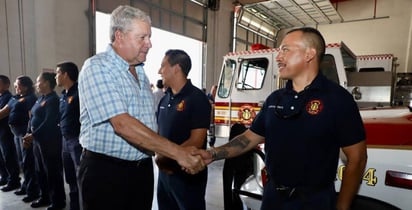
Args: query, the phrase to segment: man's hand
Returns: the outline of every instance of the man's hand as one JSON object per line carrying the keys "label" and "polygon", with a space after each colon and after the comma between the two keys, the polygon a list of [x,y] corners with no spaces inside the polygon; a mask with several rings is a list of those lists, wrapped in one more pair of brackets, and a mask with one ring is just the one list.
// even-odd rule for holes
{"label": "man's hand", "polygon": [[30,148],[33,140],[33,138],[32,134],[26,134],[23,138],[23,148],[27,149]]}
{"label": "man's hand", "polygon": [[197,156],[192,155],[192,151],[193,152],[198,149],[195,147],[192,146],[188,147],[181,147],[181,151],[180,154],[176,160],[185,172],[192,174],[195,174],[203,170],[204,170],[205,166],[206,166],[201,156],[195,155]]}
{"label": "man's hand", "polygon": [[204,163],[208,165],[209,164],[212,162],[213,162],[213,156],[214,148],[212,148],[208,150],[199,149],[192,152],[192,155],[198,156],[202,157],[202,158],[204,162]]}

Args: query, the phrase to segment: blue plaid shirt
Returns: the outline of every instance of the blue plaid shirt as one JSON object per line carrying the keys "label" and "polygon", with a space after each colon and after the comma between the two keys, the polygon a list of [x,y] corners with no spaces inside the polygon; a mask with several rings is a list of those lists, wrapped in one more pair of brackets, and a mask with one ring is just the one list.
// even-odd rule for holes
{"label": "blue plaid shirt", "polygon": [[80,140],[81,145],[88,150],[114,157],[126,160],[137,160],[148,157],[148,156],[129,144],[125,139],[115,133],[113,128],[109,120],[119,114],[128,113],[153,130],[157,131],[154,108],[154,100],[149,81],[145,73],[142,65],[136,66],[136,70],[139,80],[138,82],[129,71],[129,64],[114,51],[111,45],[108,45],[106,52],[100,53],[86,60],[80,73],[78,85],[79,89],[80,109],[80,121],[81,123]]}

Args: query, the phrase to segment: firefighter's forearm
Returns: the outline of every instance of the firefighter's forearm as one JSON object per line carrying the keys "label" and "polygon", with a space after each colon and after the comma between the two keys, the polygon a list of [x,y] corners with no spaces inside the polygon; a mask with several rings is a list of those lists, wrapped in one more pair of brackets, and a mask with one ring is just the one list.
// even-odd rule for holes
{"label": "firefighter's forearm", "polygon": [[345,168],[341,187],[337,203],[337,209],[340,210],[349,210],[353,199],[357,192],[360,184],[359,185],[366,163],[366,159],[365,161],[361,161],[357,163],[348,163],[348,164]]}
{"label": "firefighter's forearm", "polygon": [[212,159],[215,160],[230,158],[238,156],[256,147],[263,139],[257,138],[253,135],[252,136],[250,131],[246,131],[246,132],[242,134],[237,136],[227,143],[219,147],[215,148],[212,154]]}

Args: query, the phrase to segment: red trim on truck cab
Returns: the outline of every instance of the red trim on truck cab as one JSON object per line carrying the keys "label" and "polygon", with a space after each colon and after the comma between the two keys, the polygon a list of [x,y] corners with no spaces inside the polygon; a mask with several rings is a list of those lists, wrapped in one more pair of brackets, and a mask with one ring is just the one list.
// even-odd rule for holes
{"label": "red trim on truck cab", "polygon": [[385,118],[367,118],[363,119],[364,125],[366,132],[366,141],[368,145],[412,145],[412,113],[404,116],[399,117]]}

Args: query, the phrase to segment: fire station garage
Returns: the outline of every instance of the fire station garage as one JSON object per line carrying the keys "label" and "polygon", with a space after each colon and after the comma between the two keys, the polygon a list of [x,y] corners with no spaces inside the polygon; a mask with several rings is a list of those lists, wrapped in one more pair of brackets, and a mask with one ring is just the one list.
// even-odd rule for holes
{"label": "fire station garage", "polygon": [[[325,179],[330,179],[330,187],[337,192],[332,199],[338,206],[349,202],[352,209],[412,209],[412,183],[412,1],[404,0],[92,0],[75,1],[55,0],[0,0],[0,210],[27,209],[194,209],[219,210],[227,209],[246,210],[273,209],[283,205],[283,209],[304,209],[310,196],[325,191]],[[293,59],[285,62],[288,53],[294,52],[294,46],[287,42],[294,32],[288,31],[303,27],[313,29],[311,38],[306,44],[319,51],[319,42],[312,38],[318,30],[325,40],[324,56],[316,61],[316,78],[301,87],[303,92],[314,87],[319,78],[326,78],[344,89],[354,107],[356,122],[339,122],[333,113],[327,116],[335,121],[322,128],[324,121],[310,119],[297,130],[293,120],[320,116],[329,109],[326,100],[311,98],[297,90],[295,73],[288,73],[288,64],[295,65]],[[359,142],[340,139],[334,151],[332,176],[324,175],[320,163],[310,161],[319,159],[322,163],[325,146],[310,152],[297,153],[310,149],[290,143],[265,145],[265,141],[304,135],[329,138],[332,124],[339,124],[339,136],[350,137],[356,134]],[[284,122],[280,130],[292,133],[266,136],[269,123]],[[303,204],[290,207],[263,198],[286,195],[286,202]],[[234,158],[226,158],[236,147],[239,151],[254,143],[250,150]],[[339,98],[332,102],[338,112],[348,109],[342,105],[350,105]],[[291,153],[270,147],[288,144],[293,148]],[[344,176],[360,181],[351,190]],[[292,91],[294,100],[302,102],[282,102]],[[239,135],[250,137],[244,131],[256,134],[245,143]],[[294,172],[282,180],[283,168]],[[274,151],[290,155],[297,154],[300,159],[278,155]],[[263,113],[277,118],[274,122],[263,117]],[[310,60],[298,68],[313,66]],[[358,157],[360,161],[356,170],[352,166]],[[204,94],[190,95],[192,89]],[[190,59],[190,66],[184,65],[185,59]],[[303,177],[301,181],[289,181],[297,177]],[[96,165],[101,166],[97,172],[92,173]],[[239,141],[226,145],[233,138]],[[269,204],[262,208],[262,200]],[[146,168],[149,175],[141,174]],[[306,186],[310,181],[318,184]],[[273,92],[273,104],[269,102]],[[295,126],[293,130],[285,125]]]}

